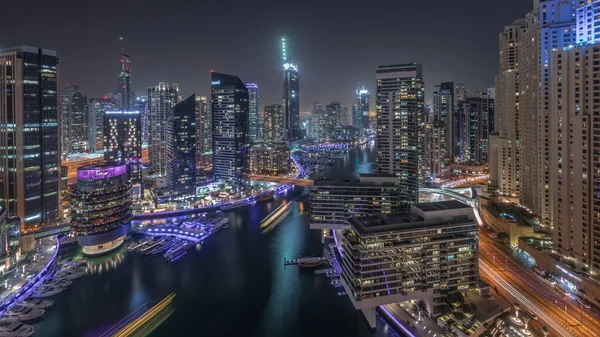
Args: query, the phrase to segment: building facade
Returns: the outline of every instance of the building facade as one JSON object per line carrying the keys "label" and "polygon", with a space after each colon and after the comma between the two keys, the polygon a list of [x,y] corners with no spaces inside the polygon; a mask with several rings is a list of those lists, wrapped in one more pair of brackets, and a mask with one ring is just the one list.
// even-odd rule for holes
{"label": "building facade", "polygon": [[381,176],[366,174],[361,174],[359,180],[344,180],[322,179],[316,180],[310,194],[311,216],[310,225],[311,229],[339,230],[346,227],[345,219],[350,216],[360,216],[377,213],[387,214],[399,210],[402,204],[402,198],[398,178],[394,175]]}
{"label": "building facade", "polygon": [[148,89],[149,119],[148,117],[149,127],[149,172],[155,175],[162,176],[166,175],[167,164],[166,145],[167,141],[166,136],[167,121],[172,117],[173,107],[178,103],[178,85],[165,82],[161,82],[157,85]]}
{"label": "building facade", "polygon": [[90,99],[88,103],[88,125],[87,134],[90,153],[92,153],[103,150],[104,146],[104,115],[106,111],[114,111],[118,109],[117,102],[113,101],[110,97],[107,96],[103,97]]}
{"label": "building facade", "polygon": [[458,291],[463,292],[478,287],[479,281],[478,258],[478,225],[471,206],[453,200],[440,202],[411,204],[409,211],[391,215],[374,215],[348,218],[347,223],[350,228],[341,238],[341,264],[343,271],[341,280],[345,290],[356,309],[362,311],[371,327],[375,328],[375,310],[377,306],[411,300],[423,300],[432,316],[438,315],[445,304],[443,299],[447,294]]}
{"label": "building facade", "polygon": [[58,82],[58,59],[55,51],[27,46],[21,46],[0,50],[0,105],[3,111],[0,115],[0,163],[2,186],[1,193],[9,218],[18,219],[22,232],[35,231],[56,224],[60,214],[60,146]]}
{"label": "building facade", "polygon": [[257,144],[249,148],[248,157],[248,173],[256,175],[261,175],[282,176],[288,174],[290,169],[290,150],[286,143],[281,142],[279,143],[265,143]]}
{"label": "building facade", "polygon": [[219,180],[223,179],[237,181],[241,180],[242,174],[244,169],[245,153],[247,149],[248,139],[246,134],[248,127],[249,97],[248,90],[243,82],[236,76],[213,72],[211,77],[212,97],[212,126],[213,148],[213,170],[215,179]]}
{"label": "building facade", "polygon": [[123,110],[132,110],[134,102],[134,99],[131,88],[131,64],[132,58],[128,55],[121,53],[120,56],[120,71],[118,77],[118,83],[117,94],[119,98],[119,108]]}
{"label": "building facade", "polygon": [[443,167],[447,166],[454,161],[456,147],[458,146],[457,138],[459,135],[457,128],[459,122],[456,118],[455,111],[456,113],[456,100],[454,82],[444,82],[437,86],[436,84],[433,99],[433,106],[434,112],[442,128],[442,157]]}
{"label": "building facade", "polygon": [[278,142],[284,140],[284,114],[282,105],[276,104],[266,105],[264,108],[264,112],[263,135],[262,140],[270,142]]}
{"label": "building facade", "polygon": [[67,84],[60,93],[61,113],[61,147],[63,156],[73,153],[83,153],[89,151],[89,146],[87,130],[88,130],[88,123],[87,98],[83,96],[78,86]]}
{"label": "building facade", "polygon": [[132,205],[131,187],[128,174],[128,168],[126,164],[118,165],[100,165],[80,167],[77,171],[77,187],[71,191],[71,232],[77,236],[79,246],[83,246],[83,255],[99,255],[108,253],[120,247],[125,240],[132,218],[131,203]]}
{"label": "building facade", "polygon": [[207,97],[197,95],[195,96],[196,102],[196,130],[197,168],[204,168],[211,165],[212,161],[212,126],[211,122],[212,118],[211,109],[211,104]]}
{"label": "building facade", "polygon": [[421,65],[415,63],[380,66],[376,69],[377,86],[377,96],[376,100],[377,112],[377,163],[379,171],[384,174],[393,174],[398,177],[402,191],[402,197],[408,201],[417,201],[418,197],[419,163],[424,159],[425,153],[424,144],[419,145],[419,138],[423,138],[423,132],[421,124],[424,112],[424,85]]}
{"label": "building facade", "polygon": [[169,183],[170,191],[175,198],[185,198],[194,197],[196,193],[196,181],[197,175],[196,166],[197,162],[196,141],[196,95],[191,95],[186,99],[174,106],[172,115],[167,126],[167,176]]}
{"label": "building facade", "polygon": [[465,117],[465,129],[463,133],[465,134],[464,146],[461,146],[462,158],[462,163],[480,164],[484,164],[488,162],[489,152],[489,148],[488,144],[489,136],[493,131],[493,124],[489,121],[494,118],[494,105],[495,101],[491,96],[489,92],[484,92],[479,95],[469,97],[461,104],[462,108],[462,113]]}
{"label": "building facade", "polygon": [[250,141],[257,141],[259,138],[259,99],[258,88],[257,84],[253,83],[247,83],[246,88],[248,89],[249,97],[249,109],[248,136]]}

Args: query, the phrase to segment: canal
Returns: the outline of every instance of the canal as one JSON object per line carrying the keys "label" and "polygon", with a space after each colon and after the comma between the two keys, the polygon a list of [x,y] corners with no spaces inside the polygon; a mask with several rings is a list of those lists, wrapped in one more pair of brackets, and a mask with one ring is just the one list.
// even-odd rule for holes
{"label": "canal", "polygon": [[[48,312],[46,318],[34,325],[37,336],[98,336],[146,302],[160,299],[171,291],[175,291],[174,308],[164,322],[153,329],[149,336],[369,336],[394,336],[392,330],[379,318],[376,331],[371,331],[360,312],[355,311],[347,297],[336,294],[343,289],[330,287],[328,278],[322,275],[315,275],[312,270],[301,270],[296,266],[284,268],[283,259],[301,256],[322,255],[319,230],[309,230],[309,197],[305,188],[296,188],[272,201],[247,209],[230,212],[231,219],[229,228],[218,233],[193,249],[179,261],[169,264],[161,257],[150,258],[127,252],[123,249],[108,256],[90,260],[88,264],[88,275],[74,281],[68,289],[52,298],[55,304]],[[370,172],[375,155],[373,143],[351,151],[322,172],[322,176],[340,178],[354,176],[359,173]],[[258,227],[261,220],[276,208],[283,200],[296,201],[290,214],[272,231],[265,233]],[[77,248],[72,248],[63,254],[77,254]]]}

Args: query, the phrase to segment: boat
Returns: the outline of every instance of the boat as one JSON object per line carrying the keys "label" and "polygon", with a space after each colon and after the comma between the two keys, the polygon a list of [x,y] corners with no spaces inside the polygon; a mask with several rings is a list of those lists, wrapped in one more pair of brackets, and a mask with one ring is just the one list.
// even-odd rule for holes
{"label": "boat", "polygon": [[75,270],[61,270],[55,274],[55,277],[60,280],[66,279],[67,280],[72,280],[78,278],[79,278],[85,275],[85,271]]}
{"label": "boat", "polygon": [[16,305],[6,312],[6,314],[2,318],[3,320],[10,321],[27,321],[35,319],[43,315],[45,311],[41,309],[32,308],[19,305]]}
{"label": "boat", "polygon": [[140,248],[147,243],[152,240],[152,237],[147,236],[149,237],[144,237],[144,238],[136,242],[132,243],[127,247],[127,251],[134,251]]}
{"label": "boat", "polygon": [[139,250],[140,253],[144,253],[163,243],[166,239],[164,238],[161,238],[153,240],[151,242],[140,249]]}
{"label": "boat", "polygon": [[317,165],[317,170],[319,171],[323,171],[324,170],[324,166],[322,165]]}
{"label": "boat", "polygon": [[145,253],[145,255],[152,255],[156,254],[161,253],[168,250],[170,248],[180,242],[180,239],[172,238],[164,242],[164,243]]}
{"label": "boat", "polygon": [[220,229],[227,228],[228,226],[229,218],[221,218],[221,219],[214,223],[214,225],[211,231],[211,234],[216,232],[220,230]]}
{"label": "boat", "polygon": [[23,301],[18,304],[25,307],[27,307],[39,309],[45,309],[53,305],[53,303],[51,300],[33,299],[29,299]]}
{"label": "boat", "polygon": [[338,296],[342,296],[346,295],[346,292],[344,291],[339,292],[337,294]]}
{"label": "boat", "polygon": [[37,288],[32,297],[36,298],[40,298],[53,296],[59,293],[65,289],[61,287],[57,287],[50,285],[41,285],[41,286]]}
{"label": "boat", "polygon": [[197,243],[195,242],[186,242],[184,245],[177,247],[174,250],[173,248],[168,251],[164,254],[163,255],[168,261],[172,262],[178,259],[185,254],[186,254],[188,249],[189,249]]}
{"label": "boat", "polygon": [[59,287],[65,288],[71,285],[72,283],[72,281],[68,279],[60,279],[56,278],[58,279],[51,279],[47,280],[44,284]]}
{"label": "boat", "polygon": [[273,199],[274,195],[274,191],[265,191],[267,192],[262,192],[257,195],[256,197],[256,201],[259,202],[264,202]]}
{"label": "boat", "polygon": [[18,322],[0,321],[0,337],[28,337],[34,334],[34,328],[30,325],[25,324]]}
{"label": "boat", "polygon": [[323,264],[324,264],[325,260],[323,258],[317,257],[302,257],[298,259],[298,263],[301,267],[305,267],[310,268],[319,266]]}
{"label": "boat", "polygon": [[225,211],[234,209],[242,207],[248,206],[249,204],[247,199],[239,199],[241,200],[236,200],[232,202],[221,205],[221,210]]}

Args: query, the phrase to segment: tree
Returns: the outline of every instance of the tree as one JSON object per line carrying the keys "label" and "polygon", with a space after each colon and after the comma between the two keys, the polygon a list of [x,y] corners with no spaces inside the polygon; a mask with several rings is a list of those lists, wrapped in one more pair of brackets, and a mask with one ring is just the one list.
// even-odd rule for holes
{"label": "tree", "polygon": [[419,301],[414,302],[411,308],[411,311],[412,315],[418,317],[417,321],[421,321],[425,318],[429,316],[426,303],[422,300],[417,300]]}

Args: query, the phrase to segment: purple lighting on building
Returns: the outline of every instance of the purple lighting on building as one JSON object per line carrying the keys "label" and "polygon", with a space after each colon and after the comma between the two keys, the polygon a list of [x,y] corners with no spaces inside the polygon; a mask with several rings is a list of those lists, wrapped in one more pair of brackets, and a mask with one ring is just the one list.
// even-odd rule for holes
{"label": "purple lighting on building", "polygon": [[88,180],[95,179],[104,179],[122,175],[127,172],[127,165],[120,165],[118,166],[114,166],[104,167],[100,166],[92,167],[83,167],[77,170],[77,179],[84,179]]}

